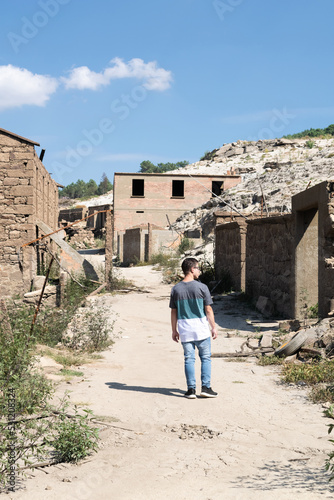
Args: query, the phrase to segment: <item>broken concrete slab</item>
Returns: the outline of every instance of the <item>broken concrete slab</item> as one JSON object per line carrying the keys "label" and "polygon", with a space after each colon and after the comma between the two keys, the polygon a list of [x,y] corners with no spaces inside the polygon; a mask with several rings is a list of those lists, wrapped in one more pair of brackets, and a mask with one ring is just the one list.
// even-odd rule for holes
{"label": "broken concrete slab", "polygon": [[271,348],[272,346],[272,334],[267,332],[265,333],[264,333],[262,337],[260,342],[260,346],[263,348]]}
{"label": "broken concrete slab", "polygon": [[41,230],[45,235],[50,234],[49,238],[56,243],[60,250],[60,263],[61,267],[70,273],[78,274],[83,272],[89,278],[94,280],[98,280],[98,275],[95,270],[92,264],[82,256],[73,248],[66,242],[62,238],[61,231],[57,233],[51,234],[53,231],[48,225],[41,221],[37,221],[36,224]]}
{"label": "broken concrete slab", "polygon": [[274,306],[270,299],[266,297],[262,296],[260,296],[257,301],[256,306],[256,307],[265,317],[269,317],[273,315],[274,311]]}

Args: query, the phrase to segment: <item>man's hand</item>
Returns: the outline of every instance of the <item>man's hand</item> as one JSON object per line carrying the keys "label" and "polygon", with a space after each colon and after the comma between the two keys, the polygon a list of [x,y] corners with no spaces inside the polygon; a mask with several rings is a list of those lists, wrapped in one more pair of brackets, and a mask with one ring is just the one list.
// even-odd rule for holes
{"label": "man's hand", "polygon": [[211,334],[213,339],[216,339],[218,335],[218,334],[215,322],[214,315],[212,308],[210,305],[206,305],[205,308],[206,317],[207,317],[211,330]]}
{"label": "man's hand", "polygon": [[179,342],[179,333],[177,331],[173,331],[172,333],[172,337],[173,341],[178,342]]}
{"label": "man's hand", "polygon": [[172,333],[172,337],[173,341],[178,342],[179,340],[179,334],[177,331],[177,309],[171,309],[171,321]]}
{"label": "man's hand", "polygon": [[218,335],[217,329],[215,328],[214,327],[211,331],[212,339],[216,339]]}

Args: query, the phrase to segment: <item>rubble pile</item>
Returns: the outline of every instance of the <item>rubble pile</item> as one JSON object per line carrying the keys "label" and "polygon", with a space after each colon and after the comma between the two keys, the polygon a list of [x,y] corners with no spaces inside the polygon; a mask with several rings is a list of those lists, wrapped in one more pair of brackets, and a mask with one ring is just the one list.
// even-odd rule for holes
{"label": "rubble pile", "polygon": [[[241,141],[225,145],[207,155],[208,159],[187,166],[172,173],[187,174],[208,174],[223,175],[232,174],[241,175],[242,182],[224,193],[219,197],[214,197],[203,205],[185,213],[173,224],[174,230],[185,231],[201,228],[205,238],[211,234],[215,226],[214,213],[218,210],[223,210],[228,213],[235,214],[234,208],[246,217],[259,212],[277,213],[284,214],[291,212],[291,197],[307,188],[334,177],[334,139],[313,139],[312,141],[301,139],[290,140],[286,139],[276,139],[253,142]],[[262,192],[265,198],[262,204]]]}

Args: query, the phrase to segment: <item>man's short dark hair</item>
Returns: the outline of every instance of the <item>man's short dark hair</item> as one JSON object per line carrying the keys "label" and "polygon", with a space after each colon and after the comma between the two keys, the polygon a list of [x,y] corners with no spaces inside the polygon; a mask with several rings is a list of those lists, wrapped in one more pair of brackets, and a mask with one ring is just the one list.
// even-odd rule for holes
{"label": "man's short dark hair", "polygon": [[182,270],[185,275],[189,273],[193,267],[194,267],[198,264],[198,260],[195,258],[186,258],[182,263],[181,268],[182,266]]}

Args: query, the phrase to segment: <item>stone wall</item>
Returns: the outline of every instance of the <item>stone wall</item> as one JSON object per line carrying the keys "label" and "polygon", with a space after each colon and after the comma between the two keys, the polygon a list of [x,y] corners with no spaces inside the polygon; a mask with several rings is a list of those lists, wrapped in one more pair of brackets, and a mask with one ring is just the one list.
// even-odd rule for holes
{"label": "stone wall", "polygon": [[294,301],[294,306],[296,317],[303,317],[303,309],[318,305],[319,315],[324,318],[329,312],[334,310],[334,181],[325,181],[296,195],[292,199],[292,208],[296,225],[295,244],[296,251],[294,265],[296,278],[293,291]]}
{"label": "stone wall", "polygon": [[246,250],[246,293],[256,301],[260,295],[269,298],[273,304],[276,311],[281,314],[289,317],[293,315],[292,306],[293,302],[291,293],[294,280],[293,262],[294,246],[294,228],[292,214],[279,217],[273,217],[251,220],[247,221]]}
{"label": "stone wall", "polygon": [[85,207],[78,207],[66,209],[61,209],[59,212],[59,225],[62,224],[63,226],[68,224],[82,219],[86,216],[88,212],[87,207],[83,206]]}
{"label": "stone wall", "polygon": [[330,312],[334,310],[334,230],[334,182],[328,182],[325,187],[327,198],[327,211],[325,214],[325,220],[323,226],[323,231],[321,235],[323,241],[322,248],[323,269],[321,295],[319,302],[319,310],[322,315],[326,315]]}
{"label": "stone wall", "polygon": [[235,290],[243,290],[256,301],[260,295],[270,299],[276,311],[282,315],[293,316],[293,297],[292,293],[294,276],[293,267],[294,241],[294,226],[292,214],[286,216],[251,219],[238,218],[236,221],[219,225],[216,229],[215,256],[215,262],[217,278],[221,279],[225,272],[229,273]]}
{"label": "stone wall", "polygon": [[35,152],[34,146],[39,144],[7,131],[0,129],[0,297],[8,297],[29,291],[33,277],[36,273],[36,253],[33,247],[20,248],[25,244],[37,237],[36,221],[41,220],[53,229],[57,229],[58,211],[58,191],[57,184],[53,181]]}
{"label": "stone wall", "polygon": [[[318,307],[319,317],[325,317],[330,313],[334,314],[334,181],[325,181],[292,197],[292,214],[282,216],[252,219],[247,219],[243,229],[241,220],[229,223],[218,225],[216,229],[216,269],[219,278],[219,269],[227,270],[231,275],[236,290],[244,288],[239,279],[245,266],[245,291],[255,301],[261,296],[271,300],[273,310],[285,316],[304,320]],[[245,240],[245,259],[243,259],[242,241]]]}
{"label": "stone wall", "polygon": [[216,227],[215,238],[215,260],[216,280],[222,280],[227,272],[232,280],[233,288],[237,291],[245,290],[245,251],[246,223],[240,220],[219,225]]}

